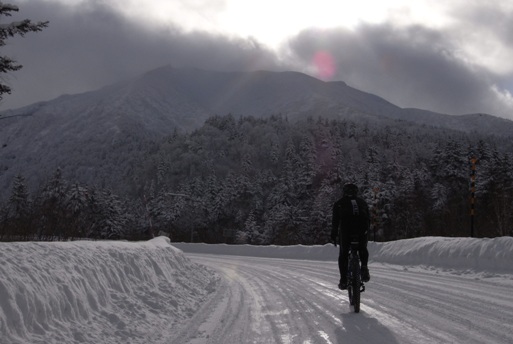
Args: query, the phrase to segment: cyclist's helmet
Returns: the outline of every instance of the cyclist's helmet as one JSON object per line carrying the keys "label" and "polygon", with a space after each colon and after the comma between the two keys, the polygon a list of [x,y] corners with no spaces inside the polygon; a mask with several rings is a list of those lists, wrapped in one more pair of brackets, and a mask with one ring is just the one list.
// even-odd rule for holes
{"label": "cyclist's helmet", "polygon": [[357,186],[355,184],[351,183],[346,183],[343,187],[343,195],[349,197],[356,197],[358,194],[359,190]]}

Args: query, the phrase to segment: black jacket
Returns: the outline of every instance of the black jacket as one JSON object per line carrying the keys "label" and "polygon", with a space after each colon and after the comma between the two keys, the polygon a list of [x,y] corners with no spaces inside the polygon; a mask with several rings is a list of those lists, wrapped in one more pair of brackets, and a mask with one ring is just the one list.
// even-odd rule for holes
{"label": "black jacket", "polygon": [[332,229],[331,237],[333,241],[337,242],[337,238],[340,239],[340,243],[348,241],[352,234],[361,237],[365,236],[366,237],[370,227],[370,223],[369,208],[366,202],[361,197],[353,197],[351,198],[346,196],[337,201],[333,206]]}

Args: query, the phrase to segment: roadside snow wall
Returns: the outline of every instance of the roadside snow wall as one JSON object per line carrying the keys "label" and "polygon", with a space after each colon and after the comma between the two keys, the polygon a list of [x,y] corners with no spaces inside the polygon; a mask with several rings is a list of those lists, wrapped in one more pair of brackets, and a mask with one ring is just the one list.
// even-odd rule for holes
{"label": "roadside snow wall", "polygon": [[[382,243],[372,242],[368,244],[371,262],[405,265],[418,265],[433,266],[442,268],[509,273],[513,273],[513,237],[502,237],[490,239],[430,237],[422,237],[422,238],[408,239]],[[336,261],[338,257],[339,250],[331,244],[319,246],[262,246],[240,245],[228,245],[222,244],[218,245],[179,243],[172,244],[185,252],[279,258]]]}
{"label": "roadside snow wall", "polygon": [[170,245],[168,238],[160,237],[149,241],[137,243],[102,241],[89,241],[38,243],[0,243],[0,343],[151,343],[164,342],[172,326],[192,316],[209,292],[214,290],[217,278],[213,273],[187,259],[181,251]]}

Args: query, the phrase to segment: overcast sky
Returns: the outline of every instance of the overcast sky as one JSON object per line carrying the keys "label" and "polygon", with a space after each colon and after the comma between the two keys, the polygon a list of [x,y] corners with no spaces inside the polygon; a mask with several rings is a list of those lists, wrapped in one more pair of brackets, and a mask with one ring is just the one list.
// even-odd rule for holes
{"label": "overcast sky", "polygon": [[2,2],[19,5],[20,13],[11,18],[1,18],[2,23],[25,18],[50,21],[49,27],[42,32],[10,39],[0,53],[14,58],[25,67],[3,78],[13,89],[13,94],[5,96],[0,105],[0,110],[17,107],[67,94],[87,91],[136,76],[149,70],[169,64],[178,67],[190,66],[214,70],[293,70],[303,72],[327,81],[344,81],[352,87],[378,95],[401,107],[414,107],[450,114],[460,114],[482,112],[513,119],[513,1],[491,0],[454,0],[446,1],[424,0],[360,0],[356,1],[334,0],[209,0],[6,0]]}

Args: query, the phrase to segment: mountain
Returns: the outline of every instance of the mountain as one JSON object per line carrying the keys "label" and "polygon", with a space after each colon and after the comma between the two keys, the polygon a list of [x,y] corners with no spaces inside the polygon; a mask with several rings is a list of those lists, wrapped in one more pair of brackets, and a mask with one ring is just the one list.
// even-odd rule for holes
{"label": "mountain", "polygon": [[204,120],[214,114],[222,115],[229,114],[260,117],[281,114],[293,119],[321,116],[331,118],[365,118],[379,121],[382,117],[465,131],[477,131],[502,135],[513,135],[513,122],[488,115],[477,115],[451,116],[418,109],[403,109],[377,96],[354,89],[343,82],[324,82],[299,72],[216,72],[190,68],[180,69],[167,66],[149,72],[139,77],[94,91],[76,95],[65,95],[51,101],[37,103],[20,109],[1,112],[0,116],[29,116],[52,121],[54,128],[66,123],[67,129],[78,129],[82,135],[84,128],[93,124],[100,129],[116,132],[132,124],[144,129],[150,136],[170,133],[175,128],[186,130],[194,129],[203,124]]}
{"label": "mountain", "polygon": [[0,189],[7,190],[16,174],[21,173],[30,181],[32,186],[39,185],[41,177],[49,177],[59,165],[63,170],[65,177],[85,183],[110,186],[138,166],[141,156],[160,140],[174,131],[190,131],[200,127],[206,119],[215,114],[222,115],[230,113],[235,115],[262,117],[280,114],[292,121],[319,116],[330,118],[360,120],[394,126],[398,121],[464,131],[507,136],[513,136],[513,122],[488,115],[451,116],[417,109],[403,109],[377,96],[357,90],[341,82],[324,82],[301,73],[293,72],[218,72],[195,69],[178,69],[167,66],[149,72],[136,78],[94,91],[75,95],[65,95],[51,101],[38,103],[15,110],[3,111],[0,116]]}

